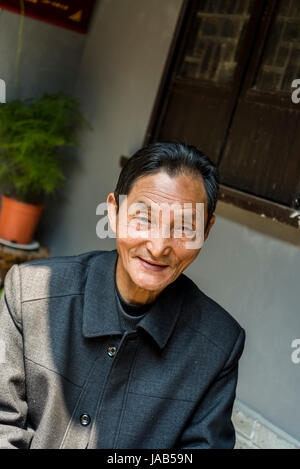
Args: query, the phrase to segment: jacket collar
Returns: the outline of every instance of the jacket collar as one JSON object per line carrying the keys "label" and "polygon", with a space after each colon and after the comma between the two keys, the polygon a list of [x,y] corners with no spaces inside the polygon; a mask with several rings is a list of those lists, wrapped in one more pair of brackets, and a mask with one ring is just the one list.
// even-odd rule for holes
{"label": "jacket collar", "polygon": [[[118,311],[115,292],[115,272],[118,256],[117,250],[110,251],[101,251],[91,259],[89,266],[84,294],[83,317],[83,323],[82,330],[84,337],[89,338],[108,335],[121,334]],[[181,275],[176,281],[166,287],[138,325],[137,328],[141,328],[148,332],[156,342],[161,349],[165,346],[174,329],[180,313],[183,300],[183,287],[182,282],[183,278]]]}

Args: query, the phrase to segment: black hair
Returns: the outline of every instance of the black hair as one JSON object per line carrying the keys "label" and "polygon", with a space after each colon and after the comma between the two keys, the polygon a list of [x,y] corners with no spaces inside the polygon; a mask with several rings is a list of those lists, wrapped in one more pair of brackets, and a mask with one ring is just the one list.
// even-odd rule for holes
{"label": "black hair", "polygon": [[219,185],[219,175],[217,167],[211,161],[208,156],[194,146],[179,142],[156,142],[138,150],[135,154],[128,159],[120,174],[114,193],[118,210],[119,208],[119,195],[128,195],[137,179],[144,176],[157,173],[163,169],[170,177],[188,173],[201,177],[204,184],[207,196],[207,212],[208,216],[205,230],[215,210],[218,197]]}

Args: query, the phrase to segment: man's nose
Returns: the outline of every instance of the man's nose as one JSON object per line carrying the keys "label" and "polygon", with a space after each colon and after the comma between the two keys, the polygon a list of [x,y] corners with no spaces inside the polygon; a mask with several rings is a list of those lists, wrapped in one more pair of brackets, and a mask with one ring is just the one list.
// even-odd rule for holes
{"label": "man's nose", "polygon": [[158,237],[152,237],[154,238],[150,238],[147,242],[147,248],[151,254],[152,257],[158,259],[163,256],[165,256],[169,254],[171,250],[171,240],[170,238]]}

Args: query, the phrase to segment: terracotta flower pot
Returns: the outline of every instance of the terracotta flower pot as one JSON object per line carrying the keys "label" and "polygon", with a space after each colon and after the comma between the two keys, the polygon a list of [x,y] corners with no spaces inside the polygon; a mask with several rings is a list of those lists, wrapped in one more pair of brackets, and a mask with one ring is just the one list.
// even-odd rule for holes
{"label": "terracotta flower pot", "polygon": [[0,215],[0,238],[4,239],[11,242],[15,242],[19,244],[28,244],[32,241],[34,233],[40,218],[45,208],[42,204],[38,205],[28,204],[8,197],[2,194],[2,203]]}

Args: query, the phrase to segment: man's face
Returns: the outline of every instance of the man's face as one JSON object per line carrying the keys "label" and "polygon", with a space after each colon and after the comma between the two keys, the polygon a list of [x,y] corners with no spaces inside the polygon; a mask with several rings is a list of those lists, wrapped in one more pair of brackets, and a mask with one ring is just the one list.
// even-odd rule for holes
{"label": "man's face", "polygon": [[[196,213],[201,209],[196,204],[205,204],[204,227],[207,220],[207,201],[205,188],[201,178],[197,176],[183,174],[171,178],[166,172],[162,171],[155,174],[142,177],[136,181],[127,197],[126,203],[121,203],[118,214],[116,214],[116,205],[113,193],[108,195],[109,216],[112,229],[116,232],[119,269],[120,275],[127,276],[127,283],[135,288],[146,290],[159,294],[166,286],[175,281],[178,276],[190,265],[197,256],[201,248],[188,248],[192,231],[204,229],[196,225]],[[205,240],[214,221],[214,216],[205,234]],[[182,214],[184,210],[187,215],[186,220]],[[183,231],[177,231],[182,225]],[[158,231],[162,236],[157,236]],[[127,233],[125,238],[123,233]]]}

